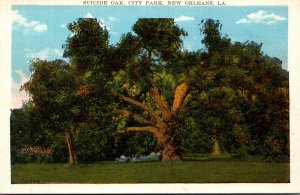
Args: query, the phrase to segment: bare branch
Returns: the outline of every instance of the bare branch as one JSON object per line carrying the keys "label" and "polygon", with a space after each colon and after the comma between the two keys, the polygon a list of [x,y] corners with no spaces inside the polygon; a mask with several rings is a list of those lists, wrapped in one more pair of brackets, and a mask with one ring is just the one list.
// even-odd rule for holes
{"label": "bare branch", "polygon": [[162,141],[163,137],[162,133],[160,132],[159,131],[157,127],[151,126],[145,126],[143,127],[129,127],[119,128],[118,130],[119,132],[126,131],[144,131],[152,133],[158,140],[160,142]]}
{"label": "bare branch", "polygon": [[188,88],[189,87],[187,83],[183,83],[179,85],[176,88],[174,98],[172,110],[172,114],[176,115],[181,109],[186,96],[187,96]]}
{"label": "bare branch", "polygon": [[146,118],[141,115],[135,114],[126,110],[117,110],[116,112],[120,113],[122,119],[123,118],[127,118],[132,116],[132,118],[133,116],[135,120],[139,122],[142,121],[143,123],[147,123],[150,124],[150,123]]}
{"label": "bare branch", "polygon": [[158,129],[156,127],[152,126],[146,126],[142,127],[129,127],[119,128],[118,131],[145,131],[154,132],[158,132]]}
{"label": "bare branch", "polygon": [[151,89],[151,93],[150,93],[152,98],[155,102],[156,104],[160,109],[162,113],[163,120],[166,121],[170,121],[172,117],[172,114],[168,108],[166,104],[161,97],[157,87],[154,85]]}
{"label": "bare branch", "polygon": [[147,112],[155,119],[157,123],[161,123],[162,122],[159,116],[150,108],[146,105],[133,99],[122,94],[115,91],[112,91],[113,95],[114,95],[125,101],[127,101],[127,102],[142,108]]}

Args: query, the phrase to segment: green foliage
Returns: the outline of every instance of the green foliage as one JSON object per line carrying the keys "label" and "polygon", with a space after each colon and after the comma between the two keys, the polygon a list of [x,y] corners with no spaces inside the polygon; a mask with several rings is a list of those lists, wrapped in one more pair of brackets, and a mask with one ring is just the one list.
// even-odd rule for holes
{"label": "green foliage", "polygon": [[152,52],[156,52],[161,55],[162,59],[169,59],[173,57],[175,53],[180,47],[182,43],[181,37],[188,35],[184,30],[179,28],[175,23],[174,19],[168,18],[162,18],[154,19],[142,18],[137,21],[133,26],[133,31],[139,36],[144,48],[150,53]]}
{"label": "green foliage", "polygon": [[108,64],[109,69],[113,72],[116,71],[116,72],[122,69],[131,62],[134,61],[134,56],[136,56],[140,51],[142,46],[140,40],[135,36],[131,33],[127,33],[127,34],[122,35],[119,43],[114,47],[110,47],[109,51],[108,49],[108,54],[105,59],[105,64]]}
{"label": "green foliage", "polygon": [[225,49],[229,46],[230,42],[230,39],[226,37],[222,37],[221,31],[222,27],[222,26],[218,20],[216,21],[212,19],[208,19],[206,20],[202,20],[201,22],[202,26],[200,30],[201,33],[204,34],[204,39],[201,41],[205,46],[208,50],[209,54],[211,51],[212,53],[221,51]]}
{"label": "green foliage", "polygon": [[101,130],[97,129],[99,127],[95,127],[95,129],[88,129],[84,131],[80,131],[80,132],[77,139],[76,146],[77,150],[76,150],[79,162],[85,162],[83,163],[92,162],[107,160],[114,160],[117,156],[114,151],[115,138],[113,134],[110,129],[105,129]]}
{"label": "green foliage", "polygon": [[210,19],[202,21],[200,31],[204,36],[202,42],[205,47],[202,51],[190,52],[182,50],[182,38],[188,34],[176,25],[173,19],[139,19],[132,27],[133,31],[123,35],[117,45],[109,45],[107,30],[102,28],[97,19],[80,19],[68,25],[71,34],[64,45],[64,56],[69,58],[69,63],[60,60],[48,61],[36,59],[31,62],[30,69],[33,77],[22,88],[31,94],[32,100],[20,110],[12,110],[11,118],[12,162],[32,161],[18,159],[18,151],[23,147],[39,145],[51,147],[53,151],[53,161],[65,162],[69,156],[64,136],[69,133],[74,136],[74,146],[80,162],[91,162],[103,160],[111,160],[121,155],[146,154],[160,149],[154,136],[148,132],[117,133],[115,129],[146,124],[153,125],[153,116],[146,115],[145,120],[135,120],[134,115],[118,117],[116,112],[123,110],[145,116],[146,111],[137,106],[115,97],[112,92],[117,91],[152,109],[161,118],[162,113],[150,94],[153,86],[157,87],[160,97],[171,111],[176,86],[185,82],[189,85],[188,94],[184,100],[182,108],[178,115],[173,115],[174,141],[183,153],[210,153],[213,149],[213,139],[217,140],[222,153],[233,153],[242,158],[249,154],[263,155],[267,158],[279,161],[288,160],[289,156],[289,93],[288,72],[282,69],[280,60],[266,55],[261,51],[262,44],[249,41],[242,43],[232,41],[221,33],[222,29],[220,22]]}
{"label": "green foliage", "polygon": [[149,154],[154,151],[158,151],[159,147],[156,140],[152,134],[147,132],[127,132],[129,133],[124,133],[116,135],[115,148],[116,146],[116,152],[115,152],[118,157],[122,155],[130,156],[143,155]]}
{"label": "green foliage", "polygon": [[205,131],[198,125],[196,120],[190,117],[186,118],[181,117],[177,120],[176,127],[177,131],[175,133],[175,140],[178,145],[180,145],[180,149],[185,155],[188,153],[206,153],[210,151],[211,147],[211,137],[209,133]]}
{"label": "green foliage", "polygon": [[108,37],[109,39],[108,31],[100,26],[100,22],[95,19],[89,18],[79,18],[77,21],[69,24],[68,28],[71,32],[71,34],[64,45],[65,50],[64,51],[64,57],[71,58],[71,63],[76,65],[76,70],[79,74],[91,69],[95,67],[100,65],[104,58],[108,48]]}
{"label": "green foliage", "polygon": [[[204,34],[204,38],[202,42],[206,48],[202,55],[202,62],[203,66],[199,70],[198,77],[195,77],[193,85],[194,93],[191,100],[187,105],[188,110],[187,114],[193,117],[201,130],[209,133],[209,135],[217,137],[221,146],[221,150],[226,152],[240,153],[263,154],[272,158],[280,155],[276,152],[280,152],[282,156],[288,156],[288,94],[288,74],[282,69],[280,60],[264,55],[261,51],[262,44],[258,44],[254,42],[237,43],[232,43],[228,37],[221,34],[221,29],[222,25],[217,21],[209,19],[202,21],[202,27],[199,31]],[[279,132],[281,139],[281,144],[275,144],[279,142],[273,137]],[[273,102],[277,102],[276,106]],[[271,133],[272,137],[268,137]]]}
{"label": "green foliage", "polygon": [[[36,160],[38,155],[32,155],[22,154],[22,149],[27,148],[31,146],[42,146],[47,147],[52,141],[47,139],[47,134],[38,126],[42,124],[39,117],[31,108],[31,102],[24,104],[23,108],[11,110],[10,129],[10,133],[11,141],[10,140],[11,147],[11,163],[24,162],[35,162],[31,160]],[[44,157],[38,158],[40,159]]]}

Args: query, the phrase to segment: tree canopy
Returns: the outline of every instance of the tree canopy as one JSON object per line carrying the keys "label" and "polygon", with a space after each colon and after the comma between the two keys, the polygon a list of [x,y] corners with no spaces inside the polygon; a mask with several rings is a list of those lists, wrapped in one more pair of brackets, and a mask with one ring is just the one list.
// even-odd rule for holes
{"label": "tree canopy", "polygon": [[82,161],[101,160],[108,160],[125,153],[132,155],[139,152],[160,151],[163,160],[181,160],[185,153],[204,153],[211,152],[214,156],[224,152],[246,154],[258,154],[270,157],[287,157],[289,153],[289,95],[288,72],[282,69],[280,59],[266,56],[261,50],[262,45],[248,40],[243,43],[231,41],[229,37],[222,34],[222,25],[217,21],[211,19],[203,20],[199,31],[204,37],[202,41],[204,48],[198,51],[188,51],[183,49],[183,37],[189,35],[178,26],[172,18],[140,18],[132,27],[132,31],[122,35],[117,45],[109,45],[109,32],[95,19],[79,19],[67,26],[71,33],[64,45],[64,57],[68,57],[69,63],[61,60],[48,61],[36,59],[31,62],[31,79],[22,88],[30,93],[32,99],[28,106],[39,115],[42,124],[37,124],[39,129],[55,140],[62,139],[68,155],[69,163],[78,163],[77,153]]}

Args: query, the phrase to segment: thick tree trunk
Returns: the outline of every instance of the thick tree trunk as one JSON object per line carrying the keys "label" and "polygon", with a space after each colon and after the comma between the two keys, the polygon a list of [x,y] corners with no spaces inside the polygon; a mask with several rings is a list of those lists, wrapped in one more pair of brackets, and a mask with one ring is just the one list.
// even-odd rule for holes
{"label": "thick tree trunk", "polygon": [[66,133],[65,138],[68,150],[68,160],[69,164],[77,164],[77,158],[75,148],[74,138],[72,134],[70,133]]}
{"label": "thick tree trunk", "polygon": [[173,139],[169,137],[170,141],[165,141],[162,145],[162,151],[161,153],[162,157],[162,161],[178,160],[182,160],[182,155],[178,149],[178,147],[174,144],[173,144],[171,140]]}
{"label": "thick tree trunk", "polygon": [[178,148],[177,144],[174,143],[174,134],[173,136],[174,129],[170,126],[165,125],[164,128],[160,128],[160,131],[163,132],[163,138],[160,140],[159,140],[161,147],[161,149],[162,161],[177,160],[182,160],[182,155]]}
{"label": "thick tree trunk", "polygon": [[213,156],[217,156],[221,154],[220,147],[219,148],[219,143],[216,137],[213,136],[212,139],[212,154]]}

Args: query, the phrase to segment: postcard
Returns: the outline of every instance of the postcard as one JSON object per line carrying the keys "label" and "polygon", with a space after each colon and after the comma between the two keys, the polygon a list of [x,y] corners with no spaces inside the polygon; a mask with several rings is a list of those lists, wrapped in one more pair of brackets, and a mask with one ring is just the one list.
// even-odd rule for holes
{"label": "postcard", "polygon": [[300,18],[298,1],[281,1],[187,0],[75,0],[69,1],[5,0],[0,2],[1,20],[0,68],[1,110],[0,185],[1,193],[214,193],[299,193],[300,189],[299,138],[299,74],[298,59],[300,30],[298,24]]}

